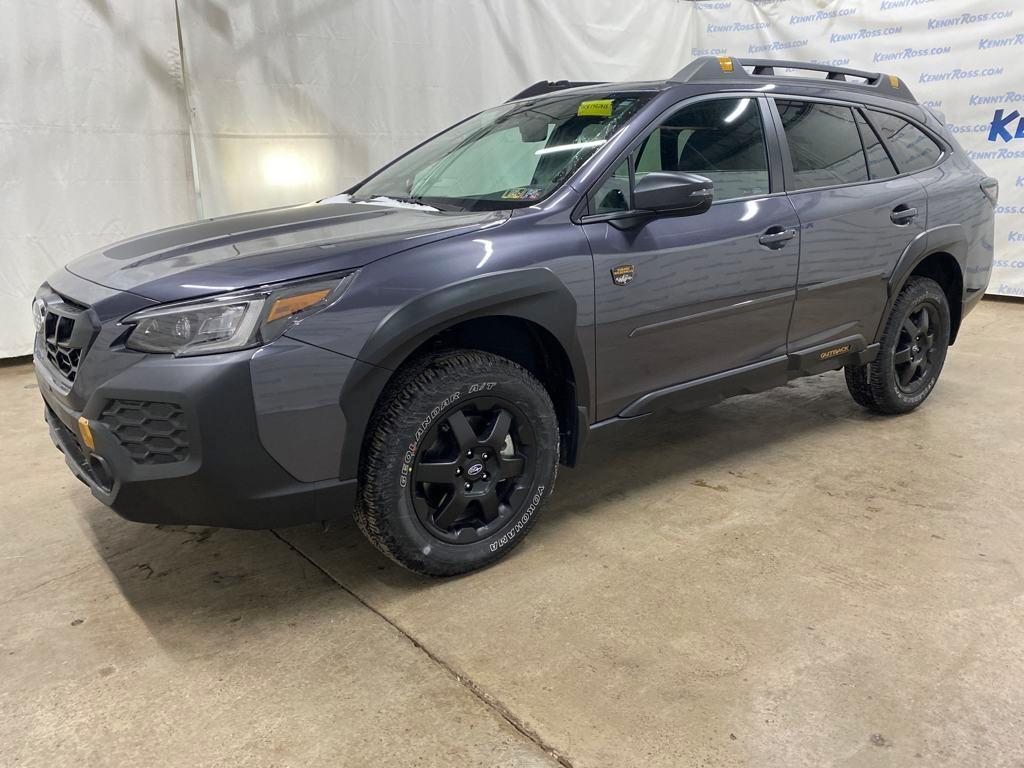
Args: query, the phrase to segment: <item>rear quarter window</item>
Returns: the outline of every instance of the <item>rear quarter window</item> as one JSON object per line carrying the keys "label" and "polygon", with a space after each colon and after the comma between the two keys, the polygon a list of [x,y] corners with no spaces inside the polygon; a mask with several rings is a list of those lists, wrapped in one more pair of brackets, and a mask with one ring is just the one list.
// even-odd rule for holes
{"label": "rear quarter window", "polygon": [[907,121],[890,114],[869,110],[869,117],[879,131],[886,143],[898,167],[900,173],[907,173],[922,170],[936,164],[942,153],[942,149],[925,133]]}

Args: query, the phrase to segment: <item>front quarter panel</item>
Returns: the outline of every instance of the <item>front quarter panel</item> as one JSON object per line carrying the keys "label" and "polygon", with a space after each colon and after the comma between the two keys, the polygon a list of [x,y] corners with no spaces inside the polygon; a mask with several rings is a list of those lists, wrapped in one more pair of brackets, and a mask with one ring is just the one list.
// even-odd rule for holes
{"label": "front quarter panel", "polygon": [[355,358],[378,369],[394,371],[427,339],[462,321],[478,317],[503,315],[526,319],[543,326],[559,340],[573,365],[580,404],[592,407],[590,382],[593,369],[593,265],[588,245],[580,228],[568,221],[568,215],[533,211],[513,217],[505,224],[400,253],[365,267],[337,305],[297,325],[288,336]]}

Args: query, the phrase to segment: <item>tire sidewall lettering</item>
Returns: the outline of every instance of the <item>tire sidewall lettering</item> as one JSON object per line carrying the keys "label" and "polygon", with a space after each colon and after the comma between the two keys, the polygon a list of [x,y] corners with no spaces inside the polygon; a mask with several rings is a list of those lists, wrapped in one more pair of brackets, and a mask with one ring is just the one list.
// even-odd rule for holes
{"label": "tire sidewall lettering", "polygon": [[457,390],[447,396],[425,416],[417,426],[413,439],[409,444],[404,452],[399,481],[400,487],[404,489],[408,487],[409,480],[416,454],[423,436],[434,424],[440,415],[461,399],[463,394],[461,390]]}
{"label": "tire sidewall lettering", "polygon": [[438,418],[465,395],[474,395],[490,391],[498,386],[498,382],[494,381],[471,382],[459,390],[453,391],[428,413],[417,426],[413,439],[404,450],[403,454],[399,480],[400,487],[404,490],[408,487],[414,461],[422,438],[436,422]]}
{"label": "tire sidewall lettering", "polygon": [[491,542],[489,546],[491,551],[494,552],[505,546],[515,538],[528,524],[534,513],[543,499],[545,487],[543,485],[539,485],[527,508],[521,517],[517,520],[497,539]]}

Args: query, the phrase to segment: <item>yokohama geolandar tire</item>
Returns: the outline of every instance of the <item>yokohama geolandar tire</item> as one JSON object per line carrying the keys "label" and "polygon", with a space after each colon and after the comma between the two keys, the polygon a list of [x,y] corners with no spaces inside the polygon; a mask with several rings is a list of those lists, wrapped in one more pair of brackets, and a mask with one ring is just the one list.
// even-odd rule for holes
{"label": "yokohama geolandar tire", "polygon": [[508,359],[480,351],[458,350],[426,356],[396,373],[372,416],[360,466],[360,492],[354,513],[359,527],[376,547],[401,565],[417,573],[434,576],[455,575],[487,566],[506,555],[527,533],[554,484],[559,456],[559,425],[550,397],[541,383],[522,367]]}
{"label": "yokohama geolandar tire", "polygon": [[916,276],[909,279],[898,296],[887,319],[877,358],[867,365],[845,367],[845,375],[848,388],[854,400],[861,405],[881,413],[894,414],[909,412],[924,402],[934,388],[942,369],[948,348],[950,329],[950,312],[947,298],[941,287],[930,278]]}

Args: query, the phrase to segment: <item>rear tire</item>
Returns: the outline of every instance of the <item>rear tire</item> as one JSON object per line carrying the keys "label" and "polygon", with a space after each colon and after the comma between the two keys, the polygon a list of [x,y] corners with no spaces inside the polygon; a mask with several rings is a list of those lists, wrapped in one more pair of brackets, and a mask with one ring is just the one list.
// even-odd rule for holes
{"label": "rear tire", "polygon": [[891,310],[882,335],[879,354],[873,362],[858,366],[846,366],[845,373],[848,390],[858,404],[881,413],[890,414],[906,413],[918,407],[930,395],[942,370],[948,346],[951,325],[948,301],[943,289],[931,278],[912,276],[905,284]]}
{"label": "rear tire", "polygon": [[425,575],[450,576],[485,567],[506,555],[525,536],[554,485],[559,455],[559,432],[556,414],[546,389],[527,370],[505,358],[478,351],[458,350],[425,356],[397,372],[372,416],[360,468],[360,491],[355,510],[356,524],[379,550],[409,570]]}

